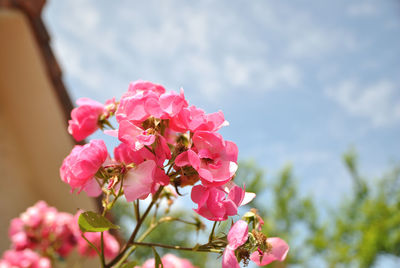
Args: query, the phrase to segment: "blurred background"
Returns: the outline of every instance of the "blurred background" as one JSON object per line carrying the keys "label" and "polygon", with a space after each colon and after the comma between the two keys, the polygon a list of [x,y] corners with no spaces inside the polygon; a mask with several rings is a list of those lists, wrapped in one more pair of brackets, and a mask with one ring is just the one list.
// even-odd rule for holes
{"label": "blurred background", "polygon": [[[62,69],[64,83],[72,100],[82,97],[87,97],[103,102],[113,96],[119,98],[132,80],[143,79],[165,85],[167,89],[178,90],[182,87],[189,102],[210,112],[222,110],[231,125],[221,130],[224,137],[237,143],[241,162],[237,182],[246,182],[249,191],[257,191],[259,212],[266,218],[265,232],[271,236],[282,236],[292,246],[288,262],[275,267],[400,267],[400,190],[399,186],[400,138],[400,2],[395,0],[376,1],[362,0],[317,1],[311,4],[306,1],[130,1],[49,0],[41,15],[51,37],[51,46]],[[156,241],[178,241],[191,244],[192,238],[183,230],[179,235],[163,237],[155,232],[151,238]],[[200,256],[193,262],[200,267],[218,267],[215,256]],[[91,138],[105,138],[110,149],[117,144],[116,140],[95,133]],[[175,204],[183,213],[192,214],[190,206]],[[144,259],[150,256],[143,252],[139,258]],[[126,209],[121,204],[120,213]]]}

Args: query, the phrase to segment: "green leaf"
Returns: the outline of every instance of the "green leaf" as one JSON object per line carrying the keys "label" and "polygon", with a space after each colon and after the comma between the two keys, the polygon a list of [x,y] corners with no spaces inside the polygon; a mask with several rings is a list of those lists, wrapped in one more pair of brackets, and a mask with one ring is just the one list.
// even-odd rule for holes
{"label": "green leaf", "polygon": [[133,262],[126,263],[121,266],[121,268],[134,268],[136,266],[136,262],[135,261],[131,261]]}
{"label": "green leaf", "polygon": [[155,268],[164,268],[163,264],[159,255],[155,249],[156,248],[152,247],[154,256],[155,258]]}
{"label": "green leaf", "polygon": [[87,211],[80,214],[78,221],[79,226],[81,231],[84,232],[101,232],[106,231],[110,229],[119,229],[119,226],[115,225],[108,220],[108,219],[101,215],[97,213],[91,211]]}

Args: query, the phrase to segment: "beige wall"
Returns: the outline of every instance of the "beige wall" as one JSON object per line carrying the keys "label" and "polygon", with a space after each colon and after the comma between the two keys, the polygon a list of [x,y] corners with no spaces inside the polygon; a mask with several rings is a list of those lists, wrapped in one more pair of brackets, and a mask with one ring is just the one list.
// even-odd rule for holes
{"label": "beige wall", "polygon": [[53,88],[46,74],[38,48],[24,15],[16,11],[0,10],[0,214],[0,253],[9,247],[7,230],[10,219],[17,216],[27,208],[39,200],[43,200],[62,211],[75,212],[78,208],[89,209],[94,209],[94,202],[82,193],[81,195],[71,194],[69,186],[60,181],[59,174],[59,168],[63,159],[71,150],[73,143],[67,132],[62,110],[58,102]]}

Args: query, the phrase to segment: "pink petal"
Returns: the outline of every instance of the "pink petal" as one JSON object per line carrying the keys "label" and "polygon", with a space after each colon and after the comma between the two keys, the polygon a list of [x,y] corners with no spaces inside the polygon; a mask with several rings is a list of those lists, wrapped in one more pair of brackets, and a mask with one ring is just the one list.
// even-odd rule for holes
{"label": "pink petal", "polygon": [[270,237],[272,238],[267,238],[267,242],[272,246],[272,248],[271,252],[267,252],[262,255],[260,255],[258,251],[253,252],[250,257],[252,261],[254,261],[257,265],[262,266],[266,265],[272,262],[277,260],[280,261],[284,261],[286,257],[289,250],[289,247],[287,243],[283,240],[277,237]]}
{"label": "pink petal", "polygon": [[235,249],[242,245],[247,241],[248,237],[248,225],[245,221],[241,220],[238,220],[232,227],[229,232],[227,237],[229,245],[233,247]]}
{"label": "pink petal", "polygon": [[222,261],[222,268],[240,268],[240,266],[235,255],[234,249],[232,249],[228,245],[223,254]]}
{"label": "pink petal", "polygon": [[227,200],[223,201],[223,203],[225,208],[225,212],[227,216],[232,216],[236,215],[238,210],[238,206],[231,200]]}
{"label": "pink petal", "polygon": [[192,166],[195,170],[199,169],[200,165],[200,160],[198,156],[193,150],[189,149],[189,150],[184,152],[177,156],[175,160],[175,164],[180,167],[185,166]]}
{"label": "pink petal", "polygon": [[160,118],[164,116],[165,114],[163,110],[161,109],[160,105],[159,100],[156,95],[150,94],[151,95],[147,96],[145,103],[145,109],[147,112],[149,114],[157,118]]}
{"label": "pink petal", "polygon": [[197,185],[193,187],[191,193],[191,198],[193,202],[198,204],[199,207],[203,206],[203,205],[207,200],[209,195],[209,191],[207,191],[207,188],[201,185]]}
{"label": "pink petal", "polygon": [[157,135],[155,150],[156,160],[157,158],[157,164],[158,166],[162,166],[163,165],[165,160],[171,158],[171,152],[166,140],[163,136],[159,135]]}
{"label": "pink petal", "polygon": [[245,195],[245,194],[244,190],[240,187],[236,185],[232,187],[229,192],[228,197],[230,199],[238,206],[240,206],[242,202]]}
{"label": "pink petal", "polygon": [[183,90],[183,88],[179,94],[173,91],[169,92],[166,93],[160,96],[160,105],[162,109],[172,117],[174,117],[181,111],[183,107],[187,107],[188,105],[187,100],[186,102],[184,95]]}
{"label": "pink petal", "polygon": [[77,105],[80,106],[84,106],[84,105],[97,107],[102,108],[104,107],[102,103],[96,101],[88,98],[79,98],[76,102]]}
{"label": "pink petal", "polygon": [[117,109],[116,114],[116,118],[118,122],[125,120],[140,122],[144,121],[149,115],[147,111],[145,109],[145,100],[143,97],[139,97],[135,96],[135,94],[131,92],[126,92],[121,98],[120,103]]}
{"label": "pink petal", "polygon": [[233,142],[229,141],[225,141],[226,146],[225,149],[226,150],[225,154],[226,160],[233,161],[233,162],[237,162],[238,153],[238,149],[237,145]]}
{"label": "pink petal", "polygon": [[147,160],[136,167],[128,171],[124,178],[123,185],[124,189],[124,193],[127,201],[130,202],[135,200],[139,198],[142,199],[146,198],[151,192],[152,188],[152,185],[154,181],[154,176],[153,176],[156,165],[155,161],[151,160]]}
{"label": "pink petal", "polygon": [[214,182],[212,173],[208,170],[204,168],[200,168],[197,170],[202,180],[202,183],[207,185],[207,184],[216,186],[216,183],[212,183]]}
{"label": "pink petal", "polygon": [[206,116],[207,125],[206,123],[207,129],[204,130],[207,130],[212,131],[216,131],[220,129],[221,127],[229,125],[229,122],[224,120],[224,115],[222,111],[217,111],[219,112],[208,114]]}
{"label": "pink petal", "polygon": [[138,135],[137,137],[137,141],[144,145],[148,145],[148,146],[153,144],[155,140],[155,135],[149,134],[151,135]]}
{"label": "pink petal", "polygon": [[104,134],[114,137],[118,137],[118,130],[104,130],[104,132],[103,130]]}
{"label": "pink petal", "polygon": [[91,197],[95,197],[99,196],[102,192],[102,190],[100,186],[96,180],[95,178],[91,178],[83,187],[82,190],[86,192],[87,195]]}
{"label": "pink petal", "polygon": [[150,91],[155,93],[159,96],[164,93],[166,92],[165,88],[161,85],[150,82],[148,81],[138,80],[134,82],[131,82],[128,89],[129,92],[137,93],[139,91]]}

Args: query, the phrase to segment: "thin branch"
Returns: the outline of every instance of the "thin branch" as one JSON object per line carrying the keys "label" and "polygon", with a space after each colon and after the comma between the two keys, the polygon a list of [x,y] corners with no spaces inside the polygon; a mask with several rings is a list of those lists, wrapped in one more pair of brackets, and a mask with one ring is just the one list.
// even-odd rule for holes
{"label": "thin branch", "polygon": [[151,202],[142,216],[141,216],[139,221],[138,221],[136,226],[130,237],[122,250],[110,263],[105,266],[107,267],[111,267],[119,261],[124,255],[127,250],[128,250],[129,246],[133,244],[134,239],[135,239],[138,232],[146,217],[153,207],[162,191],[163,187],[162,185],[154,195]]}
{"label": "thin branch", "polygon": [[103,267],[105,266],[105,262],[104,247],[104,237],[103,233],[105,232],[101,232],[101,255],[100,255],[102,266]]}
{"label": "thin branch", "polygon": [[140,217],[140,213],[139,200],[136,200],[136,203],[135,201],[133,202],[135,215],[137,223],[138,221],[139,223]]}
{"label": "thin branch", "polygon": [[208,242],[210,243],[213,239],[214,235],[215,228],[217,224],[217,221],[215,221],[213,225],[211,233],[210,233]]}
{"label": "thin branch", "polygon": [[131,243],[138,246],[157,247],[166,248],[170,249],[188,251],[202,252],[206,252],[221,253],[222,251],[223,250],[211,248],[207,249],[208,248],[194,247],[185,247],[169,245],[154,243],[136,242]]}
{"label": "thin branch", "polygon": [[[186,224],[193,225],[198,225],[195,223],[183,220],[178,218],[171,217],[167,216],[169,217],[163,217],[159,219],[159,221],[153,224],[151,224],[149,228],[138,238],[137,242],[142,242],[152,231],[156,229],[160,224],[169,222],[174,221],[178,221]],[[116,265],[115,267],[119,267],[135,250],[137,247],[137,245],[132,245],[126,252],[125,254],[119,261]]]}
{"label": "thin branch", "polygon": [[102,266],[100,267],[105,267],[104,263],[103,263],[101,258],[101,254],[97,247],[85,237],[83,233],[82,232],[81,236],[89,245],[91,247],[94,249],[100,258],[101,264]]}

